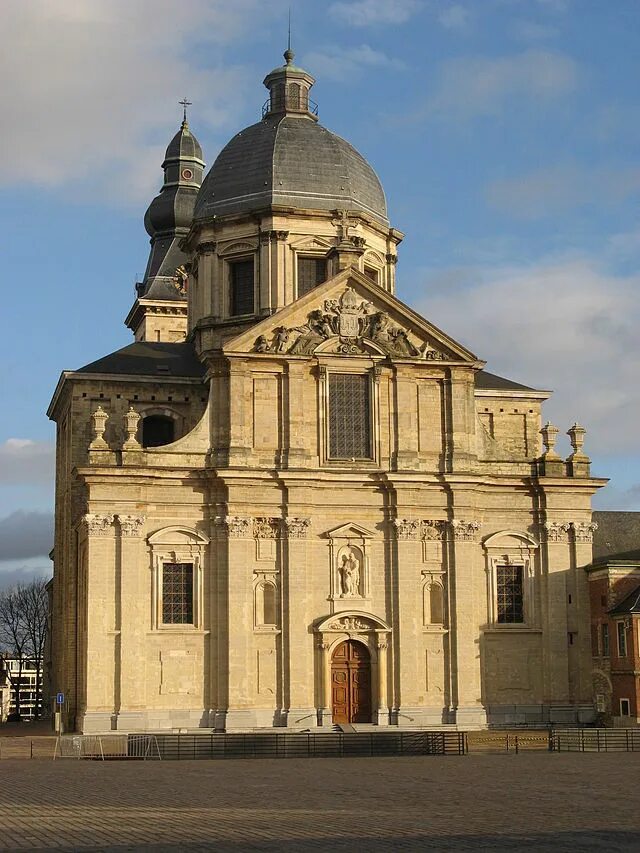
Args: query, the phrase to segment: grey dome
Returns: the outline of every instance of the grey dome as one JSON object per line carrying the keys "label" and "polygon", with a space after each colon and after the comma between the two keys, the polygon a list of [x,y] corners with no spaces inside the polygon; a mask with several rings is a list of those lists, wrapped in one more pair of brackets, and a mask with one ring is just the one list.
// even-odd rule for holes
{"label": "grey dome", "polygon": [[238,133],[221,152],[204,181],[197,198],[194,220],[253,211],[272,205],[323,210],[345,209],[365,213],[388,227],[386,201],[381,184],[371,165],[347,142],[310,119],[286,115],[270,116]]}
{"label": "grey dome", "polygon": [[201,161],[203,157],[202,149],[196,137],[193,135],[185,118],[180,129],[173,138],[166,149],[165,162],[176,159],[180,160],[193,159]]}

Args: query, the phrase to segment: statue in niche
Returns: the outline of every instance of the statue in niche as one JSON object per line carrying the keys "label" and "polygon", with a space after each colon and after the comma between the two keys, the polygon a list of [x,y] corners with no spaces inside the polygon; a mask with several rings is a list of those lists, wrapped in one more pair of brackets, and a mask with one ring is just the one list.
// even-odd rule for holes
{"label": "statue in niche", "polygon": [[340,597],[355,597],[360,595],[360,563],[351,550],[342,556],[341,564],[339,567],[340,589]]}

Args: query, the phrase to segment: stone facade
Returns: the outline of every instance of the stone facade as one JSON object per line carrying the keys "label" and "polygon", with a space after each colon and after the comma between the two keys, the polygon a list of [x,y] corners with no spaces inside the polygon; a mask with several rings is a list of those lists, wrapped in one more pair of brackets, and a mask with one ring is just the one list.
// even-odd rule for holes
{"label": "stone facade", "polygon": [[[81,731],[328,726],[336,716],[336,652],[348,640],[357,644],[362,678],[360,707],[368,722],[405,727],[587,721],[592,715],[588,590],[582,566],[590,561],[590,498],[603,481],[591,478],[587,462],[557,458],[544,430],[545,450],[540,447],[541,405],[548,394],[486,375],[481,360],[394,297],[396,253],[402,234],[359,212],[299,207],[195,221],[183,245],[193,258],[188,268],[188,338],[202,366],[202,376],[64,373],[48,413],[58,424],[52,690],[66,692],[70,725]],[[334,376],[360,377],[367,390],[368,451],[363,458],[337,458],[332,449],[331,381]],[[254,258],[254,310],[249,318],[229,316],[230,259]],[[181,623],[166,621],[166,566],[187,566],[191,610]],[[158,413],[174,420],[176,441],[143,448],[130,408],[144,419]],[[328,258],[327,281],[298,297],[297,258],[303,256]],[[513,569],[520,610],[510,622],[503,619],[503,567]]]}

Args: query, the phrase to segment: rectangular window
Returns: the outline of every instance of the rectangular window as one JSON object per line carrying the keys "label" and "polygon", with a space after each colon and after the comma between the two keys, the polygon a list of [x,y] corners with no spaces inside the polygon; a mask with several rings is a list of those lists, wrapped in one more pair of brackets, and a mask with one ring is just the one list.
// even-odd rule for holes
{"label": "rectangular window", "polygon": [[627,653],[626,632],[624,622],[618,620],[617,627],[618,653],[619,657],[626,657]]}
{"label": "rectangular window", "polygon": [[162,567],[162,623],[167,624],[193,624],[193,563],[164,563]]}
{"label": "rectangular window", "polygon": [[254,263],[252,259],[230,262],[230,316],[254,314]]}
{"label": "rectangular window", "polygon": [[368,266],[364,266],[364,273],[370,280],[376,284],[378,284],[379,280],[379,275],[378,270]]}
{"label": "rectangular window", "polygon": [[498,565],[496,579],[497,601],[497,622],[506,624],[523,623],[523,597],[524,593],[523,580],[523,565]]}
{"label": "rectangular window", "polygon": [[602,653],[603,657],[609,657],[610,652],[609,643],[609,625],[605,623],[601,627]]}
{"label": "rectangular window", "polygon": [[329,457],[333,459],[372,459],[372,452],[370,413],[370,380],[368,375],[331,373],[329,377]]}
{"label": "rectangular window", "polygon": [[620,698],[620,716],[630,716],[630,700],[626,698]]}
{"label": "rectangular window", "polygon": [[599,646],[599,630],[597,624],[592,624],[591,629],[591,636],[592,656],[596,657],[600,655]]}
{"label": "rectangular window", "polygon": [[297,268],[297,296],[300,297],[309,292],[327,279],[327,262],[325,258],[299,257]]}

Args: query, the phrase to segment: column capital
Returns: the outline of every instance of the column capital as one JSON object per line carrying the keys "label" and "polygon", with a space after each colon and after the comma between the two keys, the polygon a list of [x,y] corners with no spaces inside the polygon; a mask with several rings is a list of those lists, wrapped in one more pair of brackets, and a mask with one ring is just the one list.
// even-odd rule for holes
{"label": "column capital", "polygon": [[544,526],[546,537],[548,542],[568,542],[568,536],[571,525],[571,522],[563,522],[545,521]]}
{"label": "column capital", "polygon": [[419,519],[396,518],[392,523],[396,533],[397,538],[400,540],[405,540],[418,539],[420,530],[421,523]]}
{"label": "column capital", "polygon": [[286,517],[284,520],[284,526],[289,538],[306,538],[311,522],[310,518],[302,517]]}
{"label": "column capital", "polygon": [[139,536],[145,521],[145,515],[118,515],[117,517],[122,537],[137,537]]}
{"label": "column capital", "polygon": [[454,539],[458,541],[474,541],[482,523],[474,520],[470,521],[455,519],[451,523],[452,530]]}
{"label": "column capital", "polygon": [[103,515],[90,513],[84,515],[81,519],[81,523],[84,527],[88,536],[107,536],[111,534],[113,530],[114,515]]}

